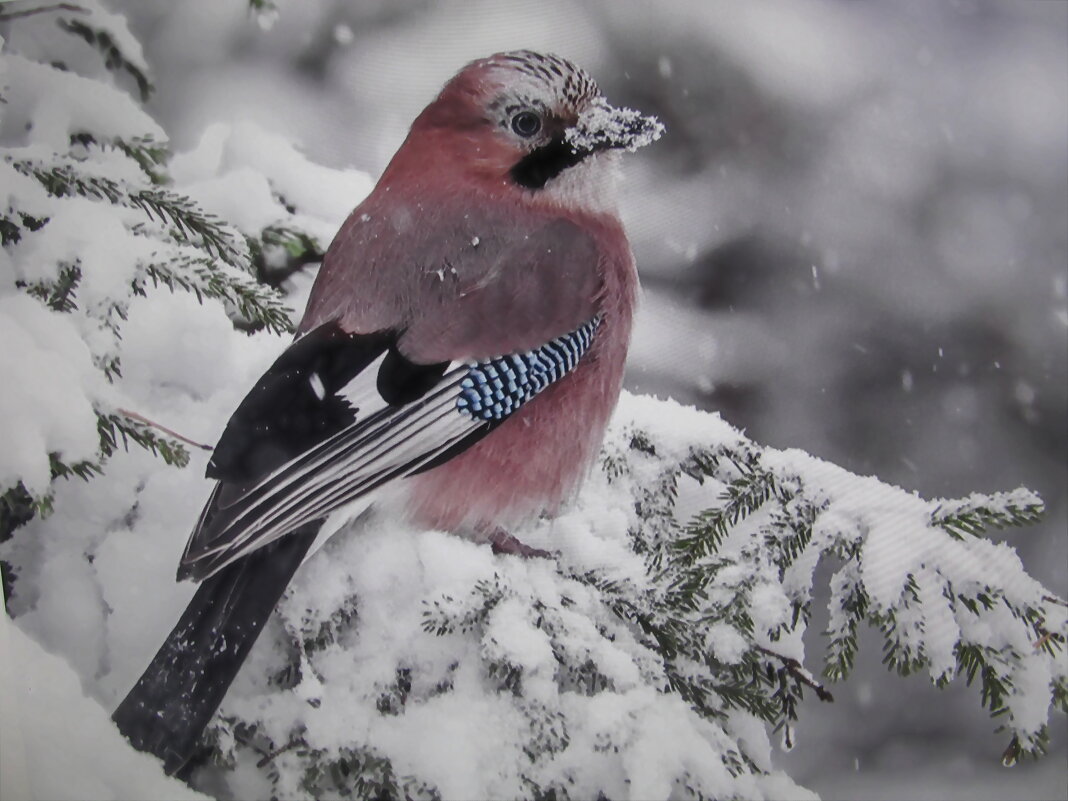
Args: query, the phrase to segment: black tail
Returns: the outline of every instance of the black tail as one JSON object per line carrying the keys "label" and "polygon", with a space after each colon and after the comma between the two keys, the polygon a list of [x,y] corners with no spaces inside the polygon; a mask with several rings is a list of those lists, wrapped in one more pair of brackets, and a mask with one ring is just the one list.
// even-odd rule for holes
{"label": "black tail", "polygon": [[265,623],[319,531],[321,520],[308,524],[238,560],[202,582],[186,610],[140,679],[111,717],[135,748],[154,754],[162,760],[168,775],[177,772],[194,754],[199,737],[217,709]]}

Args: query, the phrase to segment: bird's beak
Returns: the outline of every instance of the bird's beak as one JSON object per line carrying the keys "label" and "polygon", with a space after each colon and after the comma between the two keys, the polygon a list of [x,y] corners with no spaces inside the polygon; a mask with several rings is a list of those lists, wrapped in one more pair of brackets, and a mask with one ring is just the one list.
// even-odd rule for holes
{"label": "bird's beak", "polygon": [[577,152],[591,153],[609,149],[621,149],[632,151],[656,141],[664,133],[664,127],[656,117],[644,115],[633,109],[613,107],[603,100],[592,105],[581,114],[575,124],[565,132],[565,140]]}

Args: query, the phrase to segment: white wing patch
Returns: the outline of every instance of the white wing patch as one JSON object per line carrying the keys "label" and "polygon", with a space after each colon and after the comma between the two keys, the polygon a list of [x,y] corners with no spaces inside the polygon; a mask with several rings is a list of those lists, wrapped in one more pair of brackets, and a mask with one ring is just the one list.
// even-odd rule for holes
{"label": "white wing patch", "polygon": [[449,366],[438,385],[419,401],[402,406],[389,406],[377,392],[377,378],[383,355],[337,392],[357,413],[355,422],[279,467],[245,491],[234,505],[240,508],[212,538],[215,544],[197,550],[195,560],[223,556],[215,570],[309,522],[326,516],[389,480],[413,473],[470,434],[486,426],[487,422],[458,413],[456,399],[468,366],[457,362]]}
{"label": "white wing patch", "polygon": [[[429,365],[426,379],[438,378],[423,395],[406,403],[393,396],[391,404],[379,391],[380,377],[388,386],[405,388],[405,368],[401,365],[399,374],[380,375],[390,351],[383,352],[331,396],[321,374],[311,371],[306,380],[320,403],[302,424],[285,430],[299,436],[295,446],[284,437],[262,443],[269,456],[271,447],[291,448],[286,453],[303,450],[265,475],[246,484],[235,482],[217,486],[183,558],[183,564],[200,564],[200,579],[303,525],[320,520],[366,496],[388,481],[415,473],[458,445],[465,445],[505,419],[547,387],[571,372],[589,348],[601,320],[598,314],[574,330],[529,351],[471,363],[452,362],[445,367]],[[344,403],[339,417],[338,399]]]}
{"label": "white wing patch", "polygon": [[377,388],[377,380],[380,369],[387,353],[383,353],[365,368],[335,394],[345,400],[356,411],[365,416],[364,409],[370,405],[383,409],[386,405]]}

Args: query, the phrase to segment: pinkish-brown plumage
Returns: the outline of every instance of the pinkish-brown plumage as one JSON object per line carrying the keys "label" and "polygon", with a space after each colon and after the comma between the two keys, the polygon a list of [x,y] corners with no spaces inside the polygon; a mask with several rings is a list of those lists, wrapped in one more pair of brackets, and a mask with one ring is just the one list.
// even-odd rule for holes
{"label": "pinkish-brown plumage", "polygon": [[498,430],[442,466],[412,478],[413,516],[424,525],[451,530],[467,530],[481,536],[496,526],[508,526],[543,511],[554,512],[578,486],[598,452],[610,416],[620,392],[638,284],[632,257],[617,220],[605,218],[587,221],[586,228],[597,244],[597,258],[591,269],[601,281],[592,302],[604,321],[590,350],[574,371],[539,395],[504,422]]}
{"label": "pinkish-brown plumage", "polygon": [[660,134],[660,124],[633,111],[609,107],[588,75],[563,59],[520,50],[476,61],[458,74],[414,122],[409,135],[369,197],[348,218],[326,254],[295,339],[236,409],[208,464],[208,476],[218,480],[187,544],[178,575],[202,581],[192,601],[140,680],[112,717],[135,746],[160,756],[171,773],[183,766],[292,575],[317,541],[389,485],[403,488],[405,513],[421,524],[493,541],[495,547],[531,556],[505,529],[528,516],[556,510],[577,487],[595,456],[619,393],[637,291],[633,258],[615,209],[613,191],[618,153],[642,146]]}
{"label": "pinkish-brown plumage", "polygon": [[[495,432],[443,465],[409,480],[411,513],[420,524],[477,535],[544,511],[554,511],[577,487],[596,454],[620,390],[638,283],[631,252],[611,197],[557,194],[518,188],[508,174],[524,151],[500,131],[486,110],[504,93],[514,70],[504,54],[473,63],[452,80],[419,117],[373,193],[350,215],[328,252],[300,327],[305,332],[331,319],[340,319],[346,330],[364,333],[394,327],[405,331],[401,349],[415,361],[472,360],[531,349],[599,314],[603,321],[593,345],[578,367],[506,420]],[[555,62],[565,77],[547,73],[561,84],[553,113],[561,126],[571,124],[600,97],[592,81],[574,67]],[[615,152],[593,155],[590,192],[612,192]]]}

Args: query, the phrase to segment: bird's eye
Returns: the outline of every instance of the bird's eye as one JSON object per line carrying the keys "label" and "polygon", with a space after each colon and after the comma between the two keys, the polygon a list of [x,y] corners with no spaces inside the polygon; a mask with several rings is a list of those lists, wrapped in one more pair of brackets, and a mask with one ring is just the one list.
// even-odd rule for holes
{"label": "bird's eye", "polygon": [[511,123],[512,130],[518,135],[524,138],[530,138],[540,131],[542,124],[540,117],[536,113],[529,111],[523,111],[518,113],[512,118]]}

